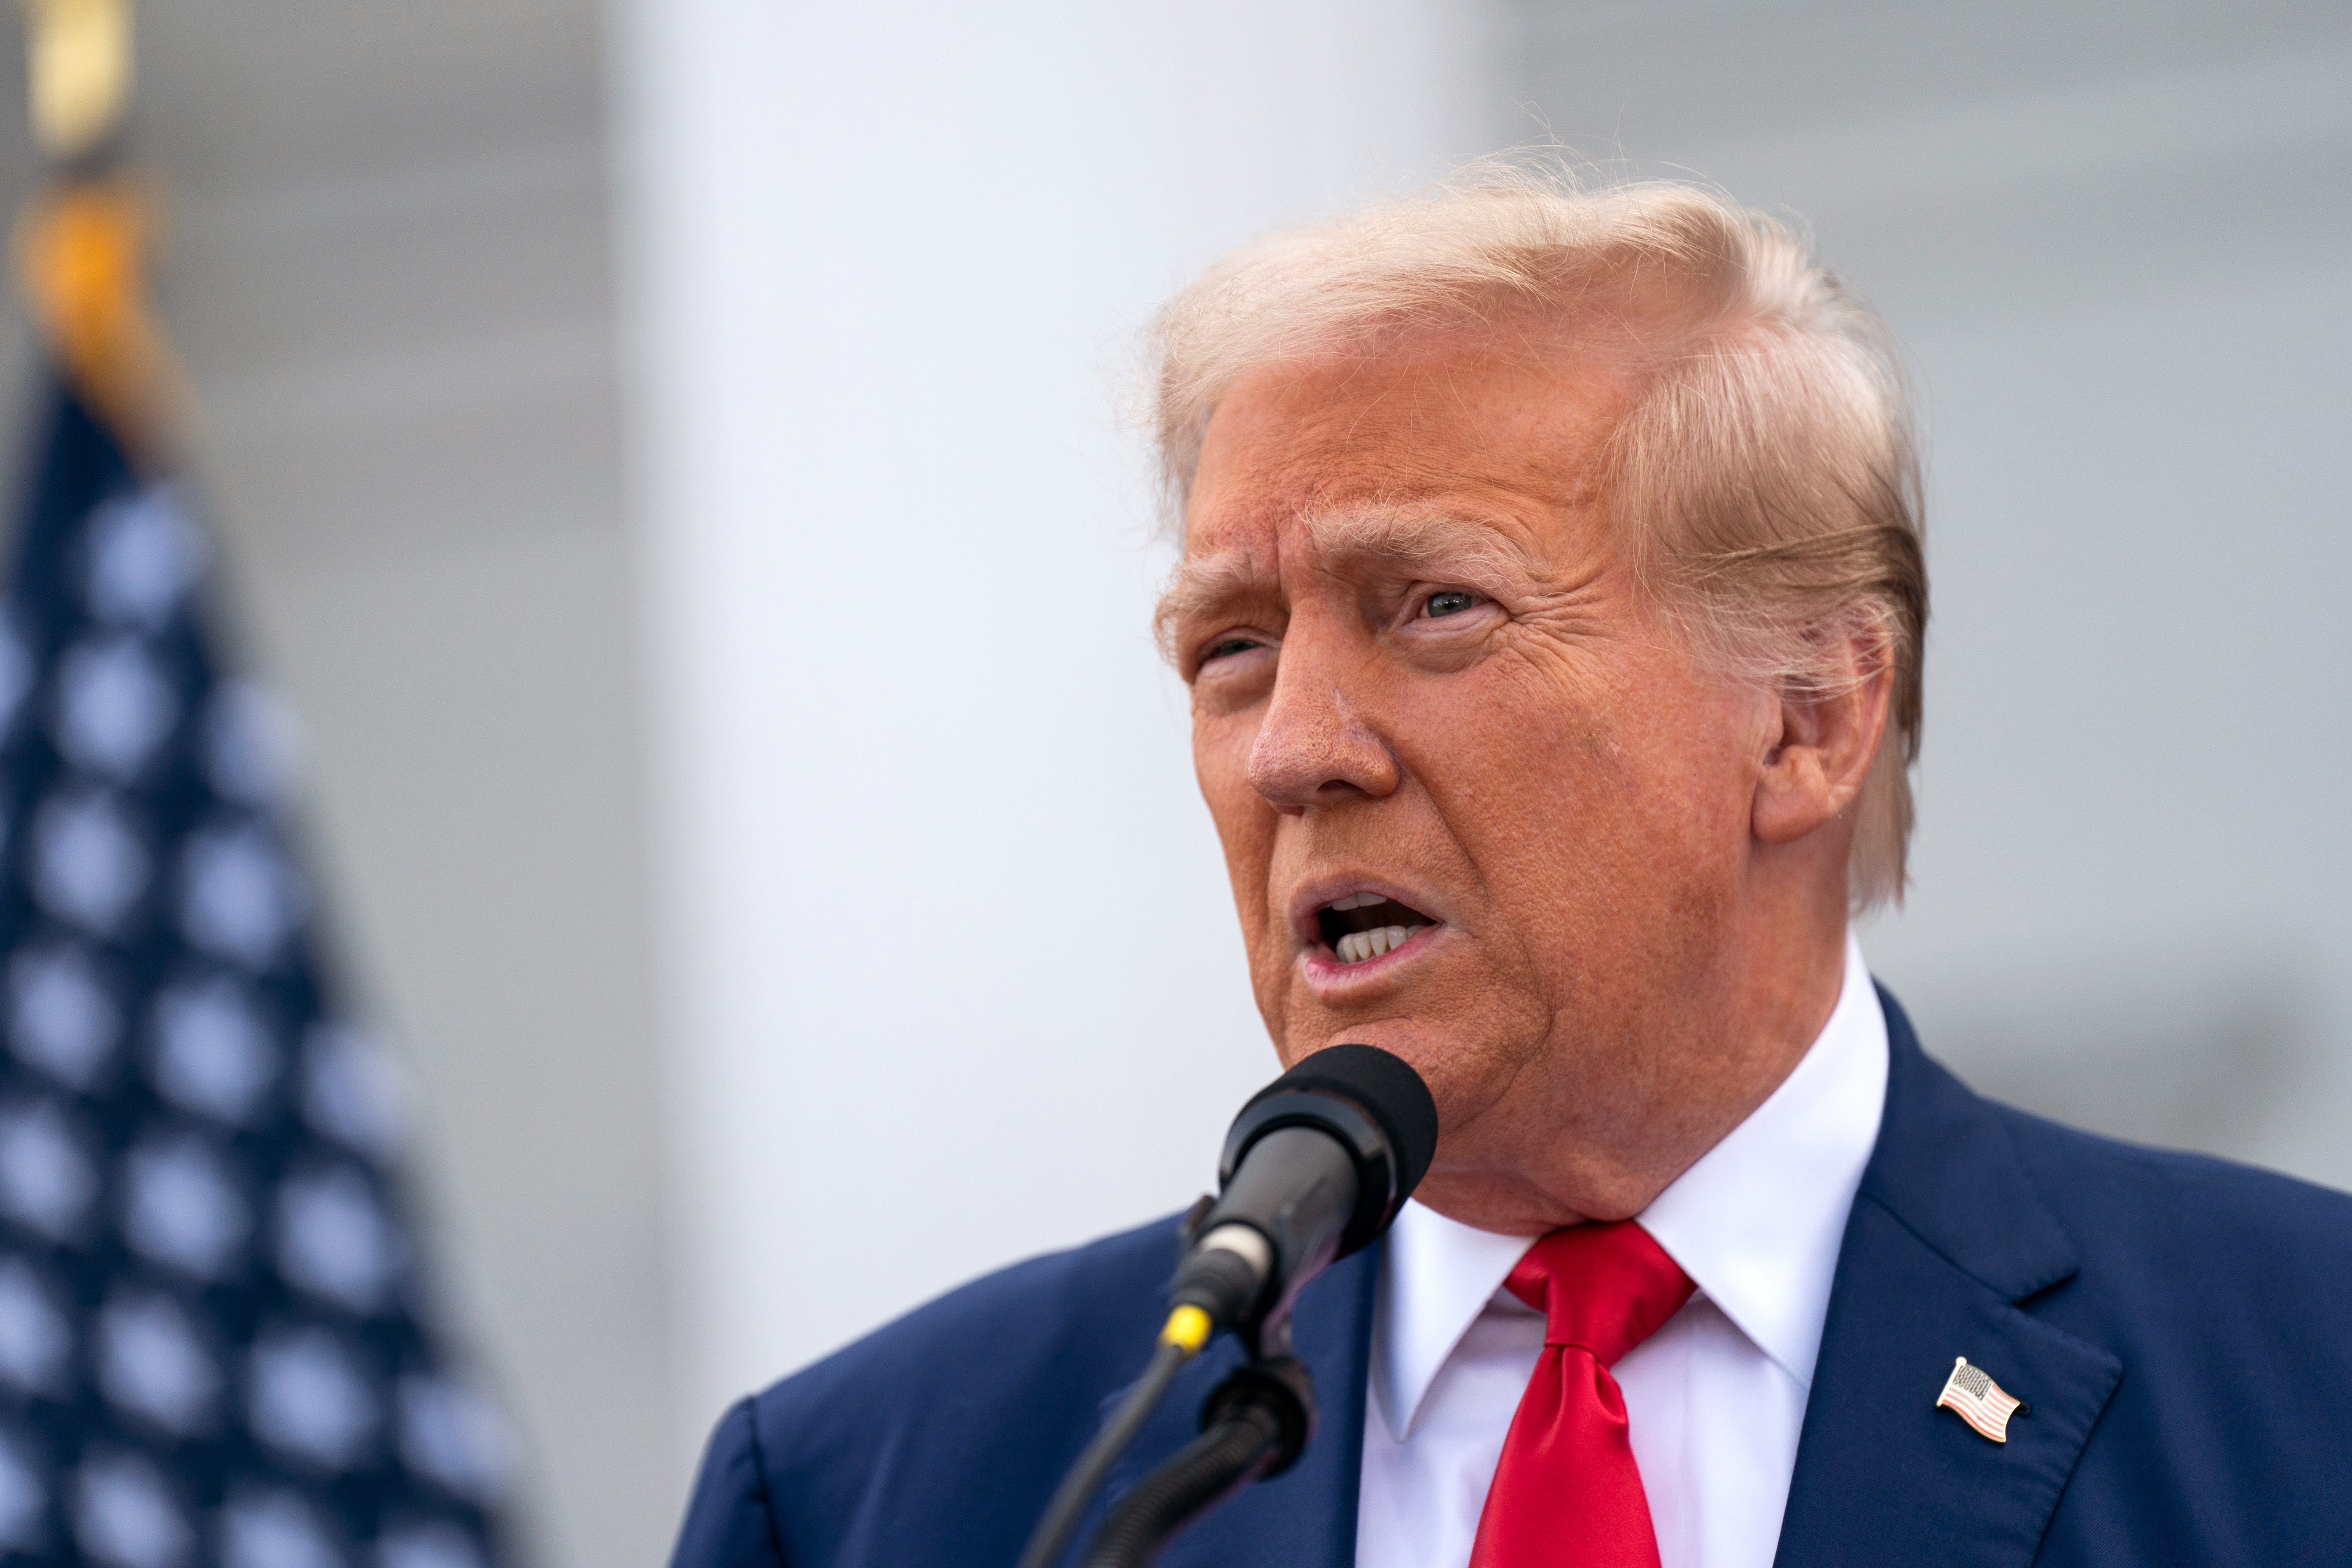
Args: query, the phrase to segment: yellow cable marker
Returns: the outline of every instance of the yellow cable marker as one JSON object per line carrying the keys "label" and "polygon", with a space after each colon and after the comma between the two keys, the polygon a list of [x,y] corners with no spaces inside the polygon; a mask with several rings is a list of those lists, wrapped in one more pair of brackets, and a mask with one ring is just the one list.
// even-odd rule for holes
{"label": "yellow cable marker", "polygon": [[1184,1305],[1177,1308],[1171,1312],[1159,1338],[1161,1343],[1180,1346],[1189,1355],[1197,1353],[1212,1333],[1213,1325],[1206,1312],[1197,1306]]}

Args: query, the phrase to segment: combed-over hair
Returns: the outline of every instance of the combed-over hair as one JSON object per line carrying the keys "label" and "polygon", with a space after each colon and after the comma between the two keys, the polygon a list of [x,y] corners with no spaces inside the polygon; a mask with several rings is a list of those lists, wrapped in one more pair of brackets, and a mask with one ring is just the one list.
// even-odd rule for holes
{"label": "combed-over hair", "polygon": [[1209,421],[1225,391],[1253,367],[1339,350],[1371,351],[1398,333],[1539,317],[1631,336],[1638,375],[1636,397],[1609,438],[1603,477],[1611,518],[1624,532],[1640,576],[1704,649],[1737,674],[1799,689],[1826,690],[1840,679],[1835,645],[1856,632],[1882,647],[1893,674],[1889,727],[1861,795],[1847,880],[1857,910],[1902,895],[1914,809],[1908,772],[1921,743],[1923,637],[1927,608],[1918,463],[1897,349],[1876,314],[1813,258],[1805,241],[1780,222],[1694,186],[1666,182],[1584,184],[1556,166],[1498,161],[1415,196],[1388,199],[1337,221],[1277,232],[1225,258],[1164,308],[1151,336],[1156,434],[1171,521],[1179,528]]}

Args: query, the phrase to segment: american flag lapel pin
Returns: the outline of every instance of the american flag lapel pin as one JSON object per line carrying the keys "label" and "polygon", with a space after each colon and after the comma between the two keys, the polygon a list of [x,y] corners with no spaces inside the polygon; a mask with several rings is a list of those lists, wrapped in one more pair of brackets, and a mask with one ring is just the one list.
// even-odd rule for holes
{"label": "american flag lapel pin", "polygon": [[2031,1407],[2008,1394],[1980,1368],[1972,1365],[1963,1357],[1957,1358],[1935,1407],[1950,1409],[1981,1436],[1996,1443],[2006,1443],[2008,1422],[2013,1415],[2030,1414]]}

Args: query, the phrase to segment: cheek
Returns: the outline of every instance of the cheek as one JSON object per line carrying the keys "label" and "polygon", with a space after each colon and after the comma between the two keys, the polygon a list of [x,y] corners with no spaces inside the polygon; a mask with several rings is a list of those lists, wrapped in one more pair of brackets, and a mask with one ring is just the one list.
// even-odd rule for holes
{"label": "cheek", "polygon": [[1472,690],[1456,682],[1416,718],[1426,738],[1417,769],[1468,857],[1479,865],[1501,914],[1528,936],[1548,931],[1559,940],[1530,943],[1539,951],[1584,952],[1636,910],[1689,910],[1735,861],[1746,842],[1748,802],[1741,780],[1737,718],[1712,689],[1675,673],[1649,670],[1636,662],[1562,669],[1535,660],[1498,661]]}
{"label": "cheek", "polygon": [[1244,797],[1254,795],[1247,783],[1248,760],[1255,726],[1229,716],[1204,711],[1202,704],[1196,703],[1192,719],[1192,752],[1198,785],[1222,833],[1225,831],[1229,820],[1244,805]]}
{"label": "cheek", "polygon": [[1255,719],[1195,712],[1193,726],[1193,751],[1197,782],[1218,832],[1245,930],[1254,935],[1264,918],[1264,892],[1271,864],[1275,812],[1248,782],[1248,761],[1256,729]]}
{"label": "cheek", "polygon": [[1448,679],[1422,684],[1406,731],[1417,737],[1415,769],[1465,837],[1491,838],[1498,844],[1540,837],[1593,816],[1592,806],[1619,792],[1625,769],[1610,693],[1586,671],[1571,676],[1531,661],[1510,658]]}

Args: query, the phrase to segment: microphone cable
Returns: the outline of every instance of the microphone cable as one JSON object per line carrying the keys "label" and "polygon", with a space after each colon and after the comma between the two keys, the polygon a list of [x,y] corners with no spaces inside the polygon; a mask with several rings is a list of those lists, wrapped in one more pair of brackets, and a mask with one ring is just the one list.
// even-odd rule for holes
{"label": "microphone cable", "polygon": [[1142,1568],[1154,1561],[1174,1535],[1241,1487],[1284,1473],[1297,1460],[1312,1437],[1316,1422],[1312,1382],[1304,1366],[1291,1357],[1279,1357],[1239,1366],[1210,1397],[1198,1438],[1142,1479],[1112,1506],[1085,1560],[1085,1568]]}
{"label": "microphone cable", "polygon": [[1209,1316],[1199,1306],[1179,1305],[1169,1315],[1145,1371],[1065,1477],[1019,1561],[1019,1568],[1054,1568],[1067,1549],[1097,1488],[1171,1386],[1180,1372],[1205,1344],[1214,1327]]}

